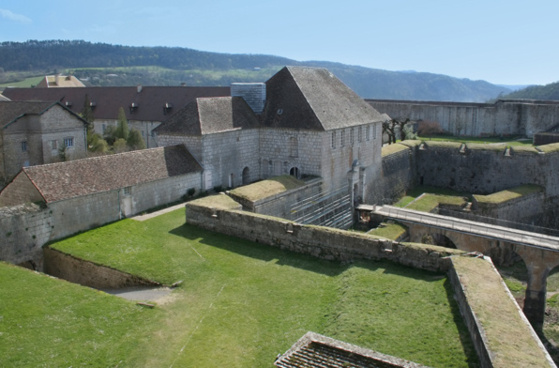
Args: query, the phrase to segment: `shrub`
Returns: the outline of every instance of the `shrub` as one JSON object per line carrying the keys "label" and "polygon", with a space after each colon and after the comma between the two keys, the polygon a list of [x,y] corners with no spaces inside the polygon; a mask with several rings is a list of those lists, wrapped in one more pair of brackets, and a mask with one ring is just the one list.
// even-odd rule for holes
{"label": "shrub", "polygon": [[442,128],[441,128],[439,123],[435,121],[429,121],[423,120],[418,122],[418,135],[421,136],[426,136],[442,134],[443,132]]}

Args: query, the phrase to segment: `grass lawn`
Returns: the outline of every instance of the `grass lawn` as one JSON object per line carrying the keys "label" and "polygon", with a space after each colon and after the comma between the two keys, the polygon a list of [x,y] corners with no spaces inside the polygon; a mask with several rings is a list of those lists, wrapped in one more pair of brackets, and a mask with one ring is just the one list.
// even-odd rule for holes
{"label": "grass lawn", "polygon": [[407,192],[405,196],[393,205],[399,207],[406,207],[414,200],[422,194],[426,193],[431,194],[438,195],[436,196],[429,196],[429,200],[428,198],[427,201],[431,201],[433,199],[439,199],[445,203],[453,204],[457,204],[463,201],[463,197],[469,197],[470,195],[454,191],[450,189],[436,187],[430,186],[417,186]]}
{"label": "grass lawn", "polygon": [[122,362],[136,350],[138,342],[150,338],[151,332],[145,326],[154,326],[163,315],[163,311],[142,308],[131,302],[94,290],[56,279],[25,269],[0,262],[0,367],[69,367],[73,366],[108,367],[122,366]]}
{"label": "grass lawn", "polygon": [[[465,367],[477,365],[477,359],[446,279],[443,275],[420,271],[387,262],[365,262],[348,265],[324,261],[213,233],[185,224],[182,209],[142,222],[125,220],[102,227],[53,244],[53,248],[168,284],[180,280],[184,282],[173,292],[174,302],[159,305],[153,310],[146,310],[112,296],[75,286],[78,295],[82,289],[96,297],[114,301],[115,306],[102,308],[91,305],[91,314],[85,313],[84,321],[106,320],[122,308],[132,310],[118,322],[130,327],[129,333],[114,332],[112,348],[102,352],[110,362],[121,362],[118,367],[272,367],[275,356],[284,352],[308,330],[434,367]],[[59,329],[47,329],[41,339],[35,339],[34,332],[25,320],[13,324],[0,338],[17,331],[36,348],[33,355],[46,359],[54,351],[49,346],[42,350],[40,341],[63,339],[68,331],[82,328],[65,322],[64,304],[80,298],[72,295],[70,301],[62,301],[59,293],[46,290],[40,298],[46,309],[40,314],[55,314]],[[74,337],[70,348],[72,356],[91,354],[87,333]],[[29,303],[24,295],[1,308],[17,310]],[[29,353],[24,350],[10,349],[7,359],[16,362]],[[45,366],[69,366],[68,361],[54,360]],[[54,284],[62,282],[45,278]],[[25,328],[19,329],[18,324],[25,323]],[[58,301],[50,308],[51,299]],[[70,362],[77,367],[80,362]]]}
{"label": "grass lawn", "polygon": [[433,141],[453,142],[466,143],[478,143],[501,144],[504,146],[532,146],[532,140],[519,137],[509,137],[505,138],[493,137],[477,137],[457,136],[437,135],[435,136],[431,136],[419,137],[418,139],[426,142]]}

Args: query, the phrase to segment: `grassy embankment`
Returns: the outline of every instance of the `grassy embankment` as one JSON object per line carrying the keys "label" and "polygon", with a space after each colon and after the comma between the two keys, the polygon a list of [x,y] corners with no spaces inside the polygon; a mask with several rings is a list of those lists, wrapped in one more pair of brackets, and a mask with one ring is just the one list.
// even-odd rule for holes
{"label": "grassy embankment", "polygon": [[276,355],[283,352],[309,330],[434,367],[467,367],[476,359],[446,279],[440,275],[420,271],[385,262],[366,262],[349,265],[323,261],[212,233],[184,224],[184,210],[179,210],[142,222],[125,220],[66,239],[53,245],[56,249],[168,284],[183,279],[181,286],[173,291],[173,301],[150,310],[99,292],[3,265],[0,297],[1,333],[0,356],[10,366],[33,366],[43,363],[47,366],[77,366],[94,361],[98,366],[143,367],[210,367],[219,366],[242,367],[271,367]]}

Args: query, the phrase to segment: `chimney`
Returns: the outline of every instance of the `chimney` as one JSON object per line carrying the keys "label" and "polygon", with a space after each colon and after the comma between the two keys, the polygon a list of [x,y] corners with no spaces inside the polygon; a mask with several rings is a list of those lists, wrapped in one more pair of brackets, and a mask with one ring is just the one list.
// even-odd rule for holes
{"label": "chimney", "polygon": [[58,86],[59,84],[59,82],[60,74],[56,74],[55,77],[55,85]]}
{"label": "chimney", "polygon": [[142,90],[142,85],[138,85],[137,88],[137,93],[140,93]]}
{"label": "chimney", "polygon": [[256,114],[262,113],[265,104],[266,96],[266,87],[265,83],[231,83],[231,97],[242,97]]}

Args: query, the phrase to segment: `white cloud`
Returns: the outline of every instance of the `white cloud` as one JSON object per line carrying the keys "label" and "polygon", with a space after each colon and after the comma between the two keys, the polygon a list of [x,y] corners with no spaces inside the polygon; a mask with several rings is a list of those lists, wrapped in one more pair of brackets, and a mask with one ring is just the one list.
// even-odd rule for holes
{"label": "white cloud", "polygon": [[4,9],[0,9],[0,18],[2,18],[13,21],[26,24],[31,23],[33,23],[31,19],[23,15],[14,13],[9,10]]}

